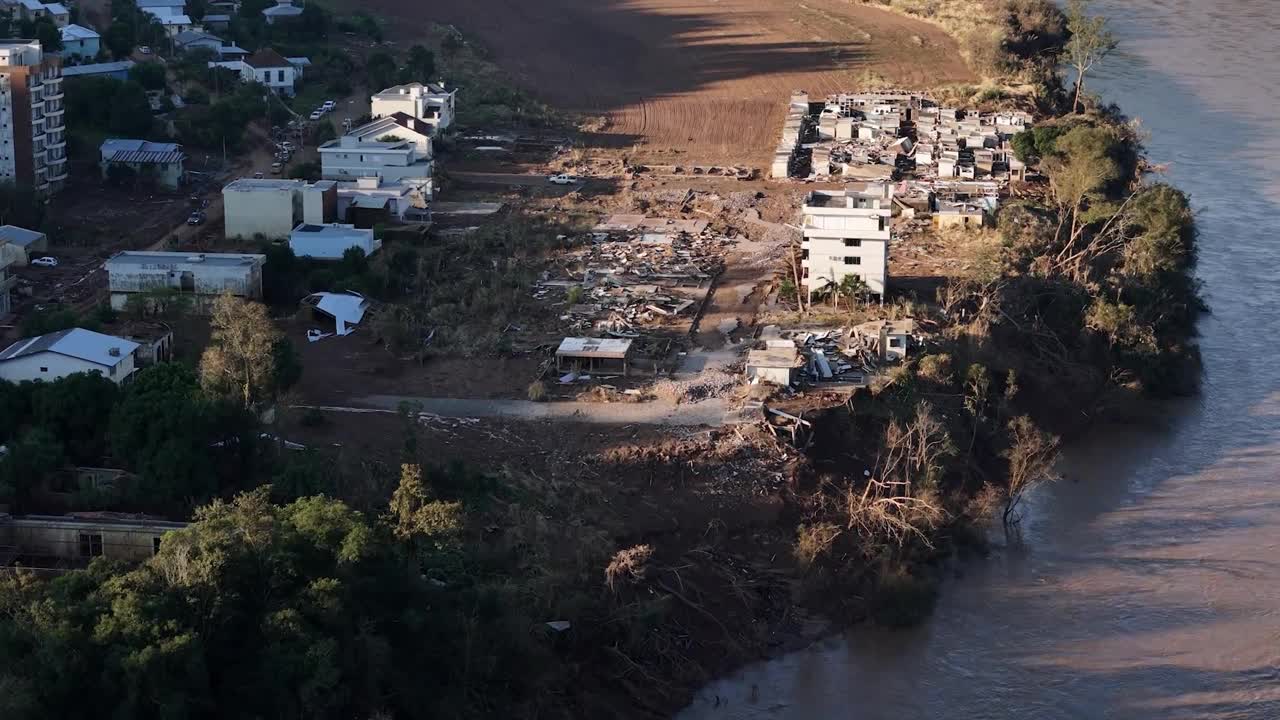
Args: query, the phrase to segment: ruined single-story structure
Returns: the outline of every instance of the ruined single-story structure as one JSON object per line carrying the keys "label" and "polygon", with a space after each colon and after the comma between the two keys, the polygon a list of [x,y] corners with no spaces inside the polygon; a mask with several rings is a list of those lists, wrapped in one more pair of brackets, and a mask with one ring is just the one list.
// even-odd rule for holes
{"label": "ruined single-story structure", "polygon": [[319,292],[303,298],[302,304],[313,309],[316,314],[327,317],[335,323],[334,333],[341,336],[349,335],[363,319],[370,305],[368,300],[358,293],[352,292],[343,293]]}
{"label": "ruined single-story structure", "polygon": [[118,311],[124,309],[130,296],[159,290],[170,289],[190,298],[195,312],[206,312],[220,295],[226,293],[252,300],[260,300],[262,296],[262,271],[266,256],[259,254],[199,253],[145,251],[124,251],[112,256],[106,263],[111,306]]}
{"label": "ruined single-story structure", "polygon": [[795,369],[801,365],[799,352],[791,340],[770,341],[768,348],[760,349],[753,349],[748,352],[745,369],[747,379],[784,386],[790,385],[793,379]]}
{"label": "ruined single-story structure", "polygon": [[915,330],[913,319],[891,320],[872,321],[855,326],[853,331],[871,340],[872,349],[877,352],[882,361],[899,361],[906,357],[913,341]]}
{"label": "ruined single-story structure", "polygon": [[556,351],[557,371],[562,372],[574,371],[585,372],[598,372],[627,375],[631,356],[632,341],[628,339],[600,338],[583,338],[565,337]]}
{"label": "ruined single-story structure", "polygon": [[143,561],[157,554],[166,533],[185,528],[187,523],[172,522],[141,516],[102,512],[80,512],[63,516],[47,515],[16,516],[0,513],[0,545],[9,546],[25,566],[67,568],[85,565],[94,558],[101,557],[129,561]]}

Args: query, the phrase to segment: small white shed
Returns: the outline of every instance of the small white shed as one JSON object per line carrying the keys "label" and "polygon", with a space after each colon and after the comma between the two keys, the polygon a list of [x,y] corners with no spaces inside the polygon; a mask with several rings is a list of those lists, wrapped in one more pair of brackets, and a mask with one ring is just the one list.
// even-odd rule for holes
{"label": "small white shed", "polygon": [[785,345],[780,343],[770,343],[770,348],[749,350],[747,358],[745,372],[748,380],[757,380],[783,386],[791,385],[795,369],[799,364],[799,354],[793,343],[784,340]]}
{"label": "small white shed", "polygon": [[373,230],[357,228],[350,224],[326,224],[322,225],[303,223],[295,227],[290,236],[290,247],[297,257],[310,257],[323,260],[341,260],[345,252],[352,248],[360,248],[368,257],[381,248],[381,241],[375,239]]}

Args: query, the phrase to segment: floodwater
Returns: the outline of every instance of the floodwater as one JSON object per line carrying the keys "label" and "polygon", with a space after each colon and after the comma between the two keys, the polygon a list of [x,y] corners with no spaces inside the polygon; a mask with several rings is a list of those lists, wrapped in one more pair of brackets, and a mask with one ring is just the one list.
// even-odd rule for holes
{"label": "floodwater", "polygon": [[1093,7],[1110,18],[1123,50],[1101,67],[1092,88],[1144,122],[1151,159],[1168,165],[1168,178],[1193,196],[1201,230],[1199,275],[1214,313],[1200,324],[1206,372],[1202,396],[1171,408],[1160,430],[1099,428],[1064,459],[1066,479],[1036,495],[1024,524],[1024,545],[963,566],[963,576],[947,581],[935,615],[925,626],[904,633],[861,627],[807,650],[753,666],[702,690],[679,720],[741,719],[1094,718],[1280,719],[1280,260],[1280,19],[1274,0],[1098,0]]}

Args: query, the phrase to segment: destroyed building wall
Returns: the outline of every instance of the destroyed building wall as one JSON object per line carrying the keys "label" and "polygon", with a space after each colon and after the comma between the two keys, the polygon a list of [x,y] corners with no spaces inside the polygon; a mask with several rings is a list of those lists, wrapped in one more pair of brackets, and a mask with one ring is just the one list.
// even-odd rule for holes
{"label": "destroyed building wall", "polygon": [[108,260],[106,265],[112,308],[123,310],[131,295],[168,288],[190,296],[196,311],[204,312],[219,295],[226,293],[250,299],[262,299],[262,267],[266,257],[262,255],[206,254],[123,252]]}

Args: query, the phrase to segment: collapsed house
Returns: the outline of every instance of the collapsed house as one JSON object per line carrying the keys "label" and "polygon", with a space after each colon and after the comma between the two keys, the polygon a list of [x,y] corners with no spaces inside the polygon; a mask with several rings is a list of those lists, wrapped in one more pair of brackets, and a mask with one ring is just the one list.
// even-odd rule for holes
{"label": "collapsed house", "polygon": [[369,301],[360,294],[352,292],[343,293],[319,292],[307,296],[301,301],[304,306],[312,308],[313,313],[333,323],[334,329],[332,333],[309,331],[308,336],[311,342],[333,334],[344,336],[350,334],[363,319],[370,306]]}
{"label": "collapsed house", "polygon": [[802,381],[812,384],[834,383],[860,386],[865,384],[885,366],[905,359],[909,351],[920,343],[914,319],[870,321],[854,327],[816,332],[803,330],[784,333],[775,326],[766,327],[761,337],[766,346],[748,351],[745,374],[748,379],[785,386]]}
{"label": "collapsed house", "polygon": [[721,249],[726,240],[707,234],[708,221],[656,219],[637,215],[613,215],[594,227],[589,245],[563,255],[557,268],[547,271],[533,296],[546,300],[556,288],[562,288],[572,301],[560,317],[574,331],[599,333],[621,338],[637,338],[641,329],[692,317],[695,306],[705,299],[713,278],[722,270]]}
{"label": "collapsed house", "polygon": [[[1014,156],[1010,142],[1013,135],[1030,127],[1033,120],[1028,112],[985,113],[941,106],[927,96],[916,93],[844,93],[829,95],[821,103],[812,103],[806,93],[794,93],[783,130],[782,143],[775,154],[772,172],[774,178],[805,177],[820,179],[886,180],[909,176],[924,179],[1022,179],[1026,166]],[[809,162],[799,162],[805,152]]]}

